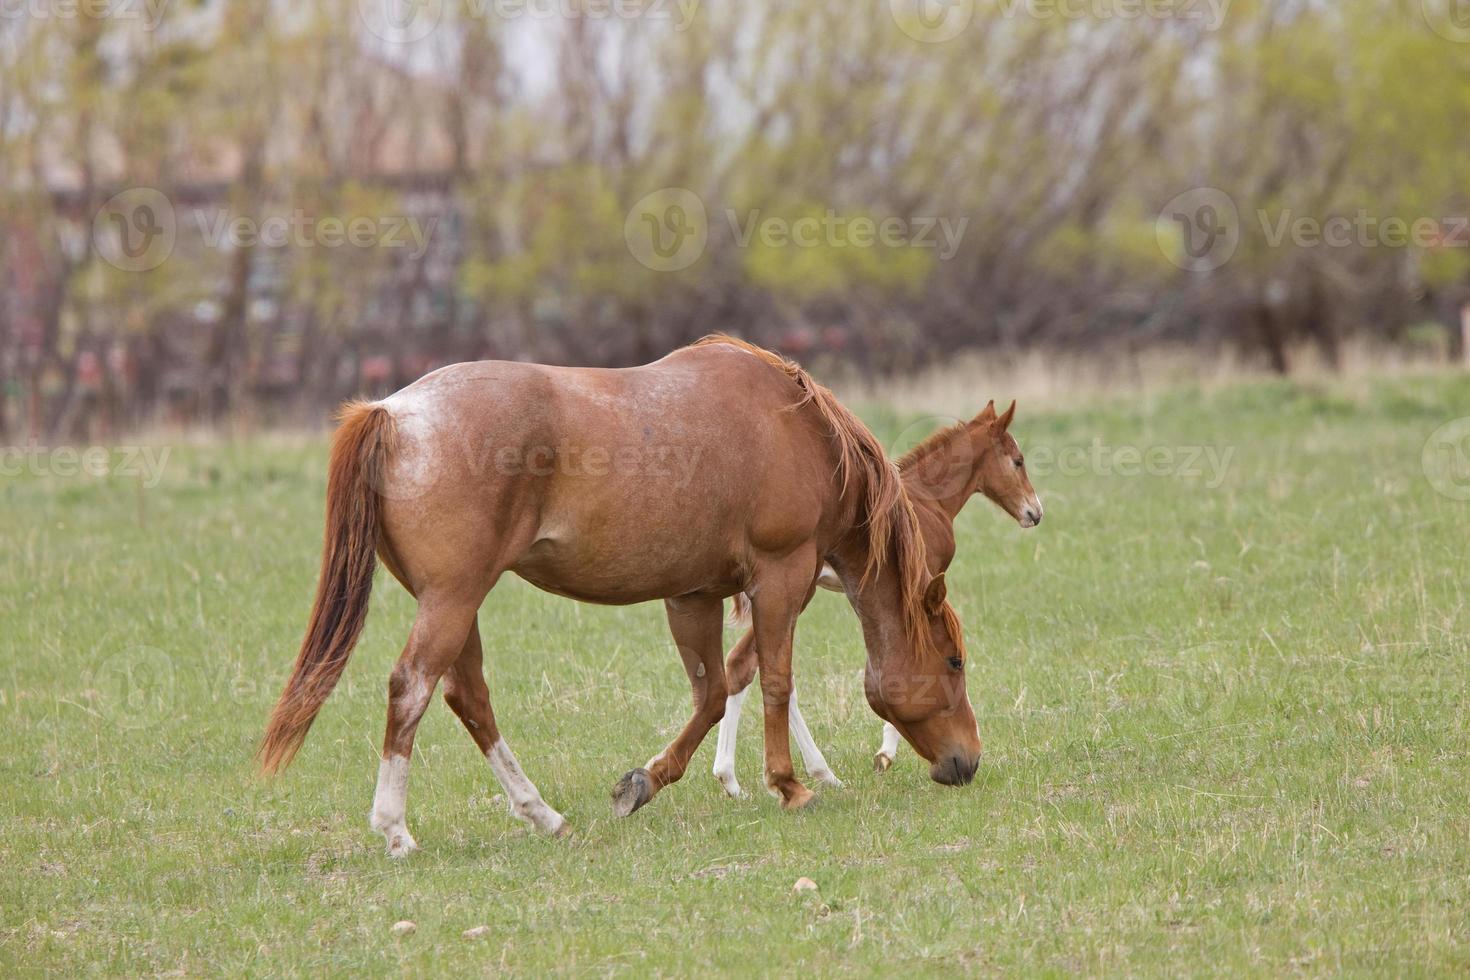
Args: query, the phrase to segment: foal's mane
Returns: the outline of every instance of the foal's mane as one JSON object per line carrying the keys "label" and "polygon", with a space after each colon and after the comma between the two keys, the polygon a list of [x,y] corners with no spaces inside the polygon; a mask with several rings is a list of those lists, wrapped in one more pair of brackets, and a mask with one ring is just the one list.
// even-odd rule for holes
{"label": "foal's mane", "polygon": [[[868,556],[859,588],[863,587],[892,559],[899,577],[903,626],[913,652],[929,652],[934,645],[926,626],[925,593],[929,578],[924,542],[914,507],[903,486],[898,467],[889,459],[883,446],[864,424],[794,361],[748,342],[722,334],[710,334],[689,346],[729,345],[751,354],[784,373],[804,394],[790,409],[810,404],[817,410],[838,446],[838,468],[844,500],[855,490],[862,491],[857,516],[867,529]],[[957,648],[964,649],[960,628],[953,610],[945,603],[940,615]]]}
{"label": "foal's mane", "polygon": [[898,468],[902,473],[917,466],[946,447],[954,438],[967,431],[971,423],[967,421],[959,421],[935,432],[904,454],[898,461]]}

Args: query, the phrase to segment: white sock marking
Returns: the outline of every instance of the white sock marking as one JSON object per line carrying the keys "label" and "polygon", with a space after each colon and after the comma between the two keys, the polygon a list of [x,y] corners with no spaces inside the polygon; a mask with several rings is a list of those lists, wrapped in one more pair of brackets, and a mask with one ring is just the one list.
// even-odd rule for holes
{"label": "white sock marking", "polygon": [[491,747],[486,756],[509,801],[512,815],[543,832],[554,834],[562,830],[566,822],[564,817],[545,803],[536,787],[525,775],[504,739],[499,739]]}
{"label": "white sock marking", "polygon": [[388,756],[381,759],[378,779],[370,822],[372,828],[384,834],[390,856],[401,857],[417,849],[416,843],[405,825],[409,759],[405,756]]}
{"label": "white sock marking", "polygon": [[750,689],[748,685],[743,691],[727,696],[725,713],[720,723],[715,760],[712,771],[726,793],[732,797],[742,797],[742,791],[735,774],[735,751],[739,720],[744,700]]}
{"label": "white sock marking", "polygon": [[895,760],[900,740],[899,731],[890,723],[885,722],[883,731],[881,747],[877,756],[886,758],[888,765]]}
{"label": "white sock marking", "polygon": [[795,688],[790,693],[788,716],[789,726],[799,748],[806,769],[810,776],[818,781],[834,787],[841,787],[841,783],[832,772],[812,736],[798,709]]}

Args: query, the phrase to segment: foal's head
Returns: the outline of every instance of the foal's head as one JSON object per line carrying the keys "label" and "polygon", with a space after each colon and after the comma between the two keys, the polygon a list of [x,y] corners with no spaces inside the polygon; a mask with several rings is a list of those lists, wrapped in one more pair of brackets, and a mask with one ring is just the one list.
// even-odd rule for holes
{"label": "foal's head", "polygon": [[1025,470],[1024,459],[1015,440],[1008,431],[1017,406],[1014,400],[1004,414],[998,415],[992,400],[975,418],[935,433],[899,461],[910,493],[949,503],[952,517],[972,494],[981,493],[1010,515],[1024,528],[1033,527],[1041,522],[1042,506]]}
{"label": "foal's head", "polygon": [[1040,523],[1043,512],[1041,504],[1025,470],[1024,459],[1015,440],[1008,431],[1014,416],[1016,405],[1014,399],[1006,412],[997,418],[992,400],[975,420],[976,440],[976,491],[981,493],[1008,513],[1023,527],[1030,528]]}

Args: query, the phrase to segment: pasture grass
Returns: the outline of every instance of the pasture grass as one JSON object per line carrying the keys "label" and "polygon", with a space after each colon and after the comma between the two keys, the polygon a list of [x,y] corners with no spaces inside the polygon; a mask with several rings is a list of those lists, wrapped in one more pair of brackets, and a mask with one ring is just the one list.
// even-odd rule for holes
{"label": "pasture grass", "polygon": [[[1470,504],[1439,494],[1421,470],[1421,448],[1439,424],[1470,413],[1470,378],[1438,374],[1345,385],[1275,381],[1118,399],[1079,413],[1020,413],[1015,426],[1048,512],[1041,528],[1023,532],[982,499],[964,512],[949,589],[970,638],[969,689],[987,749],[976,784],[958,791],[931,783],[907,746],[889,774],[871,772],[880,726],[863,701],[859,631],[841,596],[820,594],[800,625],[796,665],[804,712],[846,788],[823,790],[811,811],[786,815],[766,795],[728,801],[710,776],[712,735],[684,780],[627,820],[612,819],[607,793],[616,778],[657,751],[686,719],[688,691],[657,604],[615,609],[579,605],[506,580],[481,612],[494,709],[527,772],[576,829],[566,842],[528,834],[506,813],[498,784],[438,698],[418,732],[408,822],[424,850],[396,863],[367,825],[388,674],[413,618],[412,601],[381,573],[365,638],[292,770],[272,782],[253,776],[253,746],[295,653],[317,575],[324,475],[322,442],[274,440],[174,447],[156,488],[123,477],[5,476],[0,488],[0,974],[859,973],[1463,973],[1470,965],[1470,760],[1467,756]],[[1125,476],[1093,443],[1173,453],[1170,474]],[[746,788],[760,787],[758,698],[748,703],[738,766]],[[862,411],[884,439],[906,441],[926,424],[871,404]],[[1182,473],[1192,446],[1232,452],[1222,475]],[[389,934],[400,918],[418,923],[410,939]],[[1044,459],[1072,446],[1071,463]],[[792,892],[802,875],[820,890]]]}

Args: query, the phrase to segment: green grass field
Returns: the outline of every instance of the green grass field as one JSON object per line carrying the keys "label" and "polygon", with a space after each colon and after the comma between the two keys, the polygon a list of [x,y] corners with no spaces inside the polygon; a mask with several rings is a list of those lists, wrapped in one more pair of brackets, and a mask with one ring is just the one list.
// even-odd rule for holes
{"label": "green grass field", "polygon": [[[881,727],[861,695],[862,642],[842,597],[820,593],[799,629],[795,669],[804,712],[846,789],[824,790],[811,810],[787,815],[766,795],[727,801],[710,775],[712,734],[685,779],[625,821],[610,817],[611,784],[660,748],[686,719],[688,689],[657,606],[585,607],[506,580],[482,610],[489,684],[504,734],[543,793],[576,827],[567,842],[530,835],[507,814],[492,774],[450,712],[436,699],[418,733],[408,823],[424,850],[396,863],[367,825],[388,675],[412,620],[412,601],[381,573],[366,636],[292,770],[271,782],[252,774],[254,743],[295,654],[318,570],[325,443],[280,440],[173,448],[156,488],[122,476],[9,475],[0,479],[0,867],[0,973],[225,974],[851,972],[1462,973],[1470,968],[1470,742],[1467,732],[1470,504],[1438,492],[1420,464],[1425,441],[1442,423],[1470,414],[1470,378],[1437,375],[1351,386],[1265,382],[1118,402],[1084,412],[1041,415],[1022,406],[1015,426],[1048,513],[1041,528],[1024,532],[982,500],[963,513],[949,587],[970,641],[969,688],[987,750],[975,784],[960,790],[932,784],[907,747],[889,774],[870,771]],[[738,767],[746,787],[759,787],[758,698],[749,703]],[[914,422],[870,406],[863,412],[886,442]],[[1152,473],[1131,474],[1121,446],[1153,452]],[[1222,475],[1189,447],[1233,452]],[[419,926],[409,939],[389,933],[400,918]],[[815,879],[819,892],[793,893],[799,876]]]}

